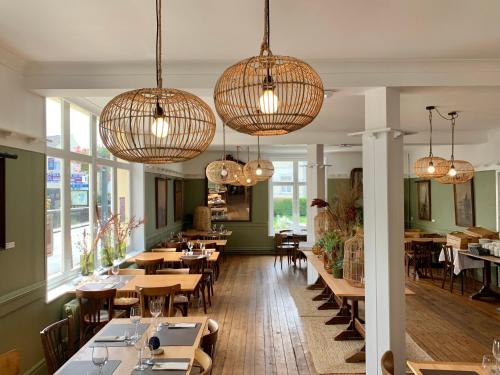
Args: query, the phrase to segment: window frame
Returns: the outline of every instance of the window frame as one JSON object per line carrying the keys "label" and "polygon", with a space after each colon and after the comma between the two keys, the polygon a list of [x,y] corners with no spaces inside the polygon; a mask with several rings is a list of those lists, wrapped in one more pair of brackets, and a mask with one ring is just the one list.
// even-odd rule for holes
{"label": "window frame", "polygon": [[[97,127],[98,115],[82,107],[63,98],[56,98],[61,101],[62,121],[61,131],[62,135],[61,148],[54,148],[47,144],[46,153],[46,163],[50,156],[62,160],[61,220],[62,244],[62,259],[61,272],[48,276],[47,255],[45,260],[46,264],[45,270],[47,281],[47,286],[49,290],[57,287],[77,277],[80,272],[80,266],[73,267],[72,256],[71,225],[71,189],[70,182],[71,176],[70,165],[71,161],[86,163],[90,164],[89,187],[89,213],[90,241],[93,241],[95,234],[95,214],[94,209],[97,197],[97,166],[111,167],[112,173],[112,210],[116,213],[117,201],[117,168],[129,170],[129,197],[133,196],[132,176],[133,172],[133,164],[120,161],[113,156],[109,159],[99,158],[97,154]],[[89,113],[90,143],[90,155],[70,151],[70,108],[71,104],[75,105]],[[94,260],[97,269],[99,257],[97,251]],[[46,132],[47,115],[45,112],[44,131]],[[47,185],[47,179],[45,174],[45,188]],[[131,200],[128,205],[131,206]]]}

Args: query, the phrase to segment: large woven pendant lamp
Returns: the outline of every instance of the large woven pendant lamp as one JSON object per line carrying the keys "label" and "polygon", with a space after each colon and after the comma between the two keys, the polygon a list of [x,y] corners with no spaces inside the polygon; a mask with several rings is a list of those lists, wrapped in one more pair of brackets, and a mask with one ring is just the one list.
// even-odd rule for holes
{"label": "large woven pendant lamp", "polygon": [[447,168],[447,174],[442,177],[437,179],[438,182],[445,184],[459,184],[464,183],[470,180],[474,177],[474,169],[472,165],[468,162],[463,160],[455,160],[454,155],[454,139],[455,123],[458,116],[457,112],[451,112],[447,114],[450,116],[452,135],[452,149],[451,156],[450,160],[447,160],[442,163],[442,167]]}
{"label": "large woven pendant lamp", "polygon": [[156,0],[156,87],[139,89],[122,93],[111,100],[104,108],[101,114],[99,125],[101,138],[105,146],[114,156],[127,161],[153,164],[181,162],[195,157],[207,149],[214,136],[216,126],[215,117],[209,106],[197,96],[181,90],[162,87],[161,38],[161,0]]}
{"label": "large woven pendant lamp", "polygon": [[432,121],[432,111],[437,108],[434,106],[427,106],[426,109],[429,114],[429,156],[421,158],[416,161],[414,165],[414,172],[418,177],[427,179],[438,178],[443,177],[448,171],[448,169],[444,163],[446,160],[440,157],[433,156],[432,145],[432,136],[433,132]]}
{"label": "large woven pendant lamp", "polygon": [[217,160],[210,163],[208,165],[206,168],[206,175],[208,180],[216,184],[231,184],[239,179],[241,172],[241,166],[237,163],[230,160],[226,160],[225,139],[225,124],[223,124],[223,154],[221,160]]}
{"label": "large woven pendant lamp", "polygon": [[219,115],[228,126],[240,132],[257,136],[269,136],[286,134],[302,128],[312,122],[319,112],[322,106],[324,95],[322,80],[318,74],[310,65],[294,57],[273,55],[270,48],[270,31],[269,0],[265,0],[265,8],[264,37],[262,42],[259,56],[251,57],[241,61],[226,69],[217,82],[214,91],[214,100],[216,109]]}
{"label": "large woven pendant lamp", "polygon": [[251,160],[245,165],[243,170],[245,174],[251,176],[257,181],[264,181],[268,180],[273,176],[274,172],[274,167],[272,162],[261,158],[260,149],[260,137],[257,137],[258,141],[258,156],[256,160]]}

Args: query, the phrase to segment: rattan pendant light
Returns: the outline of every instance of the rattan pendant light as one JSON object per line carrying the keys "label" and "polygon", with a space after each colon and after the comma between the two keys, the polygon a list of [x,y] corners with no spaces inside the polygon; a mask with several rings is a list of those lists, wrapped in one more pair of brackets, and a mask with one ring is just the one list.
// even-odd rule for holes
{"label": "rattan pendant light", "polygon": [[161,0],[156,0],[156,75],[157,87],[139,89],[122,93],[111,100],[104,108],[101,114],[99,125],[101,138],[105,146],[114,156],[131,162],[150,163],[172,163],[184,161],[195,157],[207,149],[215,134],[215,117],[209,106],[197,96],[181,90],[162,87],[161,40]]}
{"label": "rattan pendant light", "polygon": [[323,84],[319,75],[310,65],[294,57],[273,55],[270,48],[270,31],[269,0],[265,0],[265,20],[264,35],[259,55],[241,61],[226,69],[217,82],[214,92],[214,100],[216,109],[219,115],[228,126],[240,132],[258,136],[282,135],[295,131],[311,123],[320,111],[323,102],[324,94]]}
{"label": "rattan pendant light", "polygon": [[236,162],[239,168],[236,172],[235,170],[234,178],[234,182],[233,182],[229,185],[237,186],[241,186],[243,185],[239,182],[242,181],[244,181],[243,177],[243,167],[239,162],[239,146],[236,146]]}
{"label": "rattan pendant light", "polygon": [[251,160],[245,165],[243,170],[245,174],[253,177],[257,181],[264,181],[268,180],[273,176],[274,172],[274,167],[272,162],[261,158],[260,149],[260,137],[257,137],[258,141],[258,156],[256,160]]}
{"label": "rattan pendant light", "polygon": [[213,183],[218,184],[231,184],[239,180],[241,173],[241,166],[237,163],[230,160],[226,160],[225,139],[225,124],[223,124],[223,154],[221,160],[217,160],[210,163],[208,165],[206,168],[206,175],[208,180]]}
{"label": "rattan pendant light", "polygon": [[455,123],[458,116],[457,112],[451,112],[447,114],[450,116],[452,135],[452,149],[451,156],[450,160],[446,160],[442,163],[442,167],[447,168],[447,174],[442,177],[437,179],[438,182],[445,184],[459,184],[464,183],[470,180],[474,177],[474,169],[472,165],[468,162],[463,160],[455,160],[454,155],[454,139]]}
{"label": "rattan pendant light", "polygon": [[247,163],[243,168],[243,172],[238,182],[241,186],[250,187],[248,186],[253,186],[257,184],[258,180],[254,178],[254,176],[245,172],[246,167],[248,163],[250,160],[250,148],[248,147],[247,153],[248,151]]}
{"label": "rattan pendant light", "polygon": [[443,177],[448,171],[448,169],[444,163],[447,161],[443,158],[434,156],[432,149],[432,136],[433,132],[432,123],[432,111],[436,109],[435,106],[429,106],[425,108],[429,114],[429,132],[430,136],[429,141],[429,156],[421,158],[416,161],[414,165],[414,172],[416,176],[427,179],[438,178]]}

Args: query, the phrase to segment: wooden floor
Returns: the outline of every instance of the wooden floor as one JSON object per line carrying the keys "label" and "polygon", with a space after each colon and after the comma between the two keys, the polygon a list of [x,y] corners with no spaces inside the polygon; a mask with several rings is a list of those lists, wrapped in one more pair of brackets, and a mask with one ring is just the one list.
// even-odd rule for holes
{"label": "wooden floor", "polygon": [[[306,268],[303,262],[302,270],[297,270],[284,264],[283,270],[273,265],[274,258],[266,256],[228,256],[223,263],[221,276],[216,283],[213,305],[207,313],[221,324],[214,366],[213,374],[316,374],[304,338],[300,320],[288,287],[306,285]],[[458,289],[454,294],[440,288],[440,281],[433,282],[422,279],[416,282],[409,281],[407,285],[417,294],[407,297],[407,331],[422,348],[436,360],[480,362],[483,354],[490,352],[493,337],[500,336],[500,313],[496,310],[497,304],[469,300],[466,296],[461,296]],[[193,311],[193,316],[203,312]]]}

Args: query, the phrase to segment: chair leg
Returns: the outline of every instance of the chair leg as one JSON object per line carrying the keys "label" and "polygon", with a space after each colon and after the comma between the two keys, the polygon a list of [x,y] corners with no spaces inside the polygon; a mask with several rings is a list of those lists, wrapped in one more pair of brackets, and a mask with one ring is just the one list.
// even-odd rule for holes
{"label": "chair leg", "polygon": [[447,265],[445,264],[443,268],[443,276],[442,287],[440,288],[444,289],[445,284],[448,272],[447,273],[448,269],[447,271]]}
{"label": "chair leg", "polygon": [[428,267],[430,274],[432,282],[433,281],[434,281],[433,275],[432,264],[432,259],[429,259],[428,262]]}
{"label": "chair leg", "polygon": [[461,274],[461,295],[465,294],[464,293],[464,271],[461,271],[460,276]]}
{"label": "chair leg", "polygon": [[206,288],[207,292],[209,306],[212,306],[211,300],[210,287],[207,283],[205,290]]}
{"label": "chair leg", "polygon": [[453,286],[455,278],[454,272],[452,268],[449,270],[450,274],[450,293],[453,293]]}

